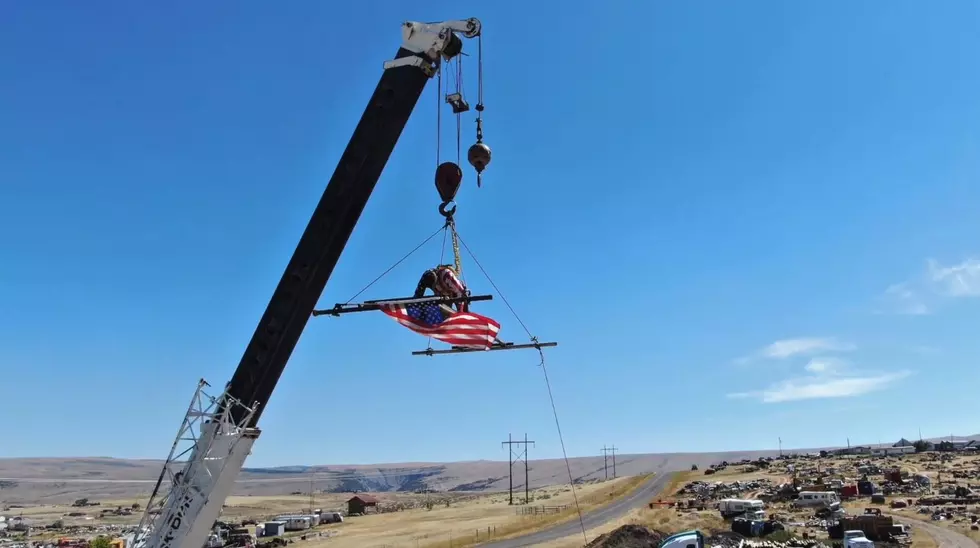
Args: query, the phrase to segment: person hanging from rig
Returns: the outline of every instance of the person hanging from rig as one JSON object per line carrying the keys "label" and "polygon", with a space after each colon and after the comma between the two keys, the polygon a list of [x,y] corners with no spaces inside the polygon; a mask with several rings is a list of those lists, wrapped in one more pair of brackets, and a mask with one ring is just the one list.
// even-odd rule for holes
{"label": "person hanging from rig", "polygon": [[[456,269],[451,265],[439,265],[434,268],[427,270],[422,274],[415,291],[414,298],[419,298],[423,297],[427,289],[431,290],[435,296],[449,298],[461,298],[470,296],[469,291],[458,275]],[[467,301],[458,301],[453,304],[458,312],[466,312],[469,308]]]}
{"label": "person hanging from rig", "polygon": [[[427,270],[422,274],[414,294],[413,298],[422,298],[427,289],[432,290],[435,296],[450,298],[470,297],[470,291],[459,277],[453,265],[438,265],[437,267]],[[457,301],[454,305],[458,312],[469,312],[469,303],[465,301]],[[494,346],[505,346],[508,344],[496,337],[492,344]],[[451,306],[443,304],[439,306],[452,310]]]}

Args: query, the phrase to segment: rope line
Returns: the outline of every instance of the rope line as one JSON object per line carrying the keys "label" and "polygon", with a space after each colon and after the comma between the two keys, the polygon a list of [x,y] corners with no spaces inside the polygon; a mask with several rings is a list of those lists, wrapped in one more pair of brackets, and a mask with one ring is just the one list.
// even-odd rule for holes
{"label": "rope line", "polygon": [[538,348],[540,359],[539,365],[542,369],[547,388],[549,398],[551,405],[563,455],[573,495],[574,502],[585,544],[589,544],[582,512],[580,507],[567,453],[563,438],[556,406],[549,378],[547,372],[543,350]]}
{"label": "rope line", "polygon": [[467,252],[471,258],[487,279],[496,292],[501,298],[512,314],[519,323],[529,337],[534,341],[534,337],[526,325],[509,302],[504,294],[500,291],[498,287],[485,269],[462,238],[456,233],[457,239]]}
{"label": "rope line", "polygon": [[[588,540],[582,512],[579,502],[565,444],[563,439],[563,435],[550,381],[547,372],[543,350],[538,346],[540,361],[539,365],[543,373],[560,443],[578,518],[584,541],[587,545]],[[539,343],[537,337],[533,336],[528,328],[477,258],[462,238],[458,235],[453,226],[453,232],[455,236],[484,275],[495,291],[527,334],[533,344]]]}
{"label": "rope line", "polygon": [[412,255],[447,227],[443,226],[429,236],[414,248],[393,264],[349,299],[344,304],[349,304],[386,275]]}

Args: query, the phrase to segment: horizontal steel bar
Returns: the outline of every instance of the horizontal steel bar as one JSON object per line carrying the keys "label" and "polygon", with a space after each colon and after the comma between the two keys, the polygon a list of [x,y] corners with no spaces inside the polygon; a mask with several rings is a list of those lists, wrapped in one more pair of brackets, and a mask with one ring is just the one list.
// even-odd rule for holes
{"label": "horizontal steel bar", "polygon": [[450,349],[442,350],[429,349],[421,351],[413,351],[411,355],[426,355],[430,356],[435,355],[453,354],[479,352],[509,350],[526,349],[538,349],[548,347],[554,347],[558,346],[558,342],[541,342],[543,343],[514,344],[496,345],[486,349],[480,348],[454,347]]}
{"label": "horizontal steel bar", "polygon": [[367,301],[363,303],[353,304],[338,304],[331,309],[326,309],[314,310],[311,315],[315,316],[328,315],[337,316],[344,314],[350,313],[380,310],[383,306],[396,305],[421,304],[432,303],[450,305],[456,303],[484,301],[488,301],[493,299],[493,295],[478,295],[474,296],[454,298],[437,297],[407,298]]}

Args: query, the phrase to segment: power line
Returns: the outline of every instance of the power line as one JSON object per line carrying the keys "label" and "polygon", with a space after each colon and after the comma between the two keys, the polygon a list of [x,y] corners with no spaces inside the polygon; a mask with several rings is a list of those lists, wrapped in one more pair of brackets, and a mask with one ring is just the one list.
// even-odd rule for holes
{"label": "power line", "polygon": [[[536,442],[527,439],[527,434],[525,433],[524,440],[513,440],[511,434],[507,435],[509,440],[502,442],[502,447],[506,445],[508,447],[509,457],[509,504],[513,506],[513,475],[512,471],[513,465],[516,461],[523,461],[525,469],[525,503],[530,502],[529,493],[529,469],[527,457],[528,449],[528,444],[532,445]],[[515,453],[514,445],[518,446],[518,451]]]}

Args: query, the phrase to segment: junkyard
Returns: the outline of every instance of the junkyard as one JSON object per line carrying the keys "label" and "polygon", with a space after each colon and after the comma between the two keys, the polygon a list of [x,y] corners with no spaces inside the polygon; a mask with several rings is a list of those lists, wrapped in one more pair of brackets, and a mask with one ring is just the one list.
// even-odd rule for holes
{"label": "junkyard", "polygon": [[[689,471],[675,490],[650,503],[650,510],[660,510],[660,523],[667,525],[676,518],[707,524],[720,518],[726,521],[724,527],[744,538],[757,538],[779,543],[794,538],[793,546],[822,542],[861,546],[860,542],[849,541],[860,536],[878,546],[930,545],[929,532],[940,528],[980,541],[980,455],[970,446],[957,447],[953,442],[916,447],[905,439],[889,447],[857,447],[816,453],[717,463],[706,469]],[[668,509],[676,515],[664,514]]]}

